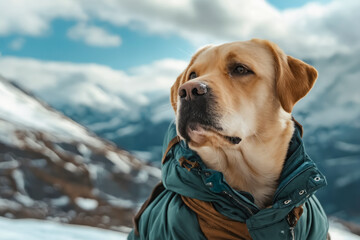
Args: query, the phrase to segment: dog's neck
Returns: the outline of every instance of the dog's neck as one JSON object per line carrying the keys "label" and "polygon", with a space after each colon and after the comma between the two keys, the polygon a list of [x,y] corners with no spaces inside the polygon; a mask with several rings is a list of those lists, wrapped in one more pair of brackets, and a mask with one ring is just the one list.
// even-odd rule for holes
{"label": "dog's neck", "polygon": [[196,150],[199,155],[207,166],[212,169],[222,172],[230,186],[237,190],[245,191],[250,193],[254,196],[255,202],[260,208],[264,208],[270,205],[275,191],[278,184],[278,180],[282,170],[290,141],[294,131],[294,124],[291,118],[290,113],[285,117],[278,121],[272,121],[262,126],[261,133],[256,135],[250,136],[242,140],[237,148],[225,148],[203,147]]}

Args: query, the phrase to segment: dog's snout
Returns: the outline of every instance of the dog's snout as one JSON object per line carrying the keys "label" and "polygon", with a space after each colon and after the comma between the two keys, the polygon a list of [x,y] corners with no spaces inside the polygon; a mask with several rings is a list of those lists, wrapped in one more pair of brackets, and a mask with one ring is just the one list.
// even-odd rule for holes
{"label": "dog's snout", "polygon": [[195,82],[189,81],[181,86],[178,93],[181,99],[189,100],[187,101],[193,100],[198,97],[203,96],[208,92],[208,88],[206,84],[201,82]]}

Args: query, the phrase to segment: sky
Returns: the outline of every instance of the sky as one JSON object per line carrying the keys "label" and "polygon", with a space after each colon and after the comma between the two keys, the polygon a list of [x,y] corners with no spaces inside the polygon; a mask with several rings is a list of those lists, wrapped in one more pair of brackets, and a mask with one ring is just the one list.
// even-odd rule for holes
{"label": "sky", "polygon": [[360,48],[360,32],[354,29],[360,29],[360,1],[354,0],[289,0],[285,1],[277,0],[215,0],[211,1],[193,0],[144,0],[140,1],[124,0],[50,0],[46,1],[30,0],[0,0],[0,74],[19,81],[29,89],[35,91],[56,85],[53,82],[64,82],[71,75],[73,79],[83,76],[88,81],[97,82],[111,91],[118,78],[133,86],[135,90],[156,87],[168,89],[175,78],[185,67],[192,54],[203,45],[259,38],[268,39],[278,44],[288,54],[301,59],[329,58],[337,54],[349,54]]}
{"label": "sky", "polygon": [[[56,61],[80,63],[95,63],[108,66],[112,68],[125,70],[141,65],[148,64],[156,60],[167,58],[187,60],[198,47],[204,44],[238,40],[245,40],[255,37],[273,38],[275,41],[287,34],[282,32],[294,28],[283,22],[288,20],[290,24],[299,26],[295,35],[301,36],[308,31],[313,39],[308,41],[316,41],[318,37],[315,30],[306,29],[311,26],[303,17],[310,19],[327,18],[333,10],[330,5],[341,1],[322,0],[312,1],[287,0],[289,1],[271,0],[266,2],[261,0],[247,1],[213,1],[209,4],[198,0],[176,1],[143,1],[143,6],[135,6],[141,4],[125,0],[121,1],[89,1],[89,5],[84,1],[57,0],[51,1],[18,0],[14,1],[0,0],[0,48],[1,56],[11,56],[31,58],[48,61]],[[338,42],[337,38],[329,35],[326,24],[320,23],[325,38],[330,42]],[[268,28],[269,23],[267,17],[263,13],[273,19],[272,27]],[[284,40],[280,42],[287,48],[291,48]],[[248,8],[257,17],[244,11]],[[302,23],[290,23],[302,18]],[[350,9],[352,5],[360,4],[348,4]],[[196,32],[200,27],[202,32]],[[275,33],[281,37],[274,37]],[[331,45],[329,42],[322,45]],[[349,1],[344,1],[344,6]],[[227,14],[233,14],[230,18]],[[293,17],[286,16],[293,14]]]}

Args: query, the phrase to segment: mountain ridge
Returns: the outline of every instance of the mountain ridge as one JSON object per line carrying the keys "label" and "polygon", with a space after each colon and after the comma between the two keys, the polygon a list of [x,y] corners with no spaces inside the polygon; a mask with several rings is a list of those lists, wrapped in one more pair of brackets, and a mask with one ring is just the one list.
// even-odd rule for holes
{"label": "mountain ridge", "polygon": [[29,95],[4,79],[0,77],[0,95],[4,104],[0,106],[0,215],[15,218],[27,218],[54,219],[63,222],[94,226],[116,230],[119,226],[132,226],[132,217],[142,203],[148,196],[153,186],[160,180],[160,170],[143,163],[124,150],[120,150],[113,144],[98,137],[72,120],[53,110],[47,105]]}

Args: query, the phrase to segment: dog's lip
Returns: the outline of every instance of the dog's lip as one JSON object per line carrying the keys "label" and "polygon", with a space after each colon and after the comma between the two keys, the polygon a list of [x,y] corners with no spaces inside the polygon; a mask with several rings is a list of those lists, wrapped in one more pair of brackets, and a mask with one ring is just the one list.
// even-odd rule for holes
{"label": "dog's lip", "polygon": [[198,144],[203,144],[206,140],[206,131],[203,127],[198,124],[189,124],[187,127],[187,132],[190,139],[190,141],[192,141]]}
{"label": "dog's lip", "polygon": [[188,125],[187,129],[190,139],[198,144],[202,144],[206,141],[206,137],[208,134],[210,132],[224,139],[231,144],[235,145],[240,143],[242,139],[240,137],[234,136],[230,136],[222,134],[221,132],[217,130],[212,127],[199,124],[196,123],[192,123]]}
{"label": "dog's lip", "polygon": [[240,143],[242,139],[239,137],[229,136],[225,136],[223,137],[231,143],[235,145]]}

